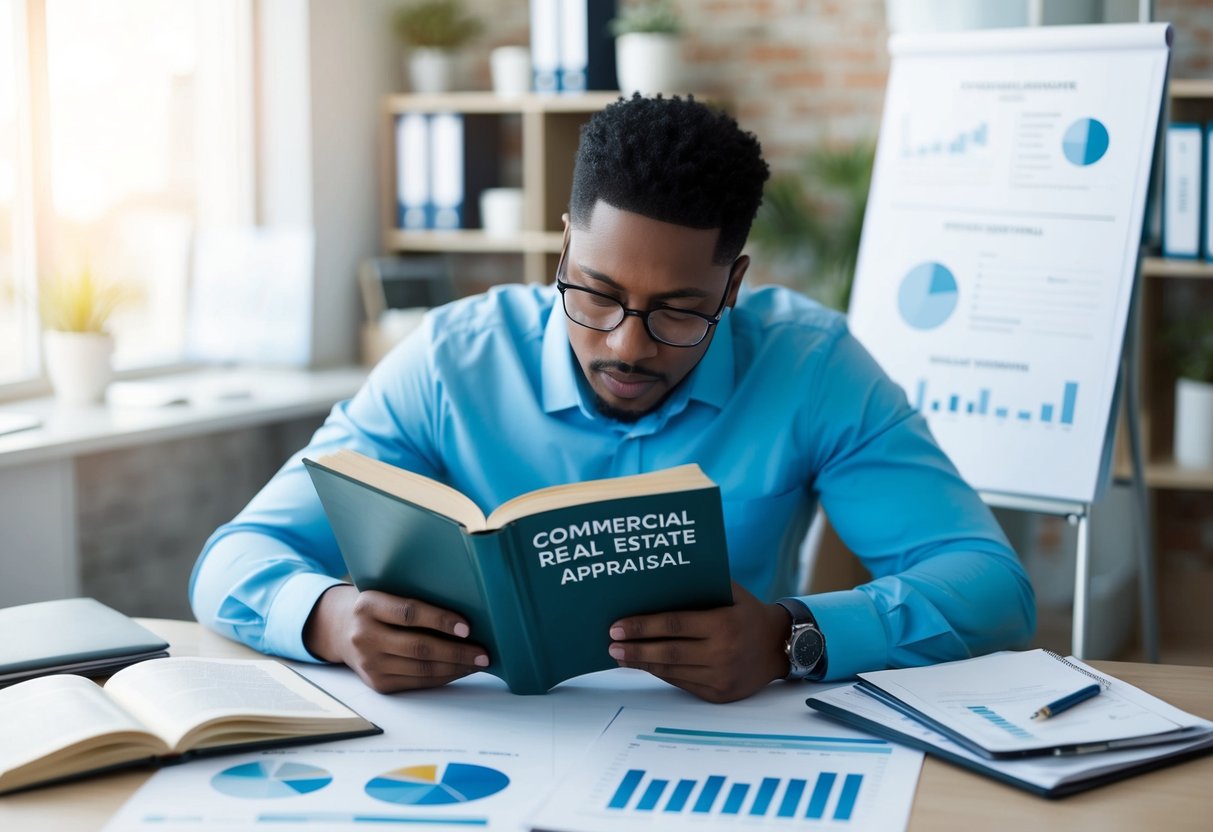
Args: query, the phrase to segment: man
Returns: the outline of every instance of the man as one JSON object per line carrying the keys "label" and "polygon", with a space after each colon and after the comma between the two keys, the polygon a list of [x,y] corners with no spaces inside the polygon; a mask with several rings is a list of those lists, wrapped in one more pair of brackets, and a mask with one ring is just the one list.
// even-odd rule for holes
{"label": "man", "polygon": [[[757,140],[728,117],[691,100],[632,97],[596,114],[582,132],[556,285],[503,287],[432,311],[422,328],[381,363],[354,399],[336,406],[308,448],[292,459],[238,517],[210,538],[191,578],[191,600],[200,622],[262,650],[298,660],[345,662],[378,691],[438,686],[487,666],[489,658],[457,611],[347,585],[337,545],[300,459],[347,447],[447,482],[488,510],[519,494],[548,485],[698,463],[722,489],[735,604],[721,609],[636,616],[611,624],[608,651],[620,666],[641,668],[708,701],[745,698],[778,677],[840,679],[865,670],[954,659],[1024,643],[1034,630],[1034,596],[1025,575],[991,515],[932,440],[924,420],[846,330],[844,318],[782,288],[740,292],[750,259],[741,254],[769,172]],[[876,579],[853,590],[796,598],[797,548],[817,500]]]}

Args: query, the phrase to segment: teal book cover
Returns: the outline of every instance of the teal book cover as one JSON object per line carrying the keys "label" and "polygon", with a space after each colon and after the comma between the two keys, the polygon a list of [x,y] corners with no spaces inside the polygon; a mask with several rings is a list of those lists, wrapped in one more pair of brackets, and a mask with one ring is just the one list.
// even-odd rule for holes
{"label": "teal book cover", "polygon": [[658,472],[543,489],[509,501],[486,518],[467,497],[442,484],[347,450],[306,464],[356,587],[420,599],[458,612],[468,618],[473,640],[485,647],[492,661],[486,671],[503,679],[514,694],[538,694],[571,677],[617,666],[608,654],[610,624],[623,616],[686,609],[708,609],[733,603],[719,488],[694,464]]}

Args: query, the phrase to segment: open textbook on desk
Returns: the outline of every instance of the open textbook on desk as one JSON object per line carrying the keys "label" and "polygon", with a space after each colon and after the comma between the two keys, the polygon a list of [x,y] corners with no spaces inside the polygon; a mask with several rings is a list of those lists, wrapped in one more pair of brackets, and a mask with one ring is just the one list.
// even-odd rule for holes
{"label": "open textbook on desk", "polygon": [[[859,674],[861,681],[854,686],[834,689],[807,699],[807,704],[824,715],[907,745],[1043,796],[1056,797],[1077,792],[1213,750],[1213,722],[1188,714],[1118,679],[1101,675],[1072,657],[1067,660],[1041,649],[1019,653],[1006,652],[927,667]],[[1105,687],[1101,695],[1042,723],[1029,719],[1037,708],[1090,683],[1094,677]]]}
{"label": "open textbook on desk", "polygon": [[129,766],[172,763],[199,756],[382,733],[379,728],[289,668],[273,660],[239,660],[188,658],[165,658],[145,661],[113,674],[104,687],[77,675],[55,675],[32,679],[0,690],[0,793]]}

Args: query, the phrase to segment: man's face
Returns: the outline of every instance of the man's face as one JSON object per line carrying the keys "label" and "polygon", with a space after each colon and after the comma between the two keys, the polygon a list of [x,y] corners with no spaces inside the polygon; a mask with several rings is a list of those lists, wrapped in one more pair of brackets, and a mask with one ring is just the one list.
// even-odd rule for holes
{"label": "man's face", "polygon": [[[588,228],[572,228],[563,277],[566,283],[600,292],[620,301],[627,309],[650,310],[660,307],[695,311],[711,317],[724,304],[732,307],[749,259],[742,257],[733,268],[731,284],[729,266],[712,262],[719,229],[695,229],[658,221],[599,202],[594,208]],[[709,346],[715,330],[712,326],[703,341],[694,347],[675,347],[653,340],[640,317],[629,314],[616,329],[605,333],[566,320],[570,343],[586,380],[595,394],[600,412],[623,421],[633,421],[657,408],[698,363]]]}

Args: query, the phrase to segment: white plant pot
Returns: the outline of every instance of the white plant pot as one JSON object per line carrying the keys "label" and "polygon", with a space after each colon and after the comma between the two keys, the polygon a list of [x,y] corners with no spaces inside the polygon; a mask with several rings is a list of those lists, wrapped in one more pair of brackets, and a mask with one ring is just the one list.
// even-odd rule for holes
{"label": "white plant pot", "polygon": [[112,376],[111,358],[114,350],[113,336],[106,334],[48,331],[44,335],[44,354],[47,372],[57,399],[69,404],[87,404],[100,401]]}
{"label": "white plant pot", "polygon": [[683,77],[679,38],[675,35],[656,33],[637,32],[619,35],[616,40],[616,67],[620,90],[626,97],[637,91],[648,97],[659,92],[667,94],[683,92]]}
{"label": "white plant pot", "polygon": [[407,67],[411,90],[418,93],[443,93],[451,91],[454,87],[454,80],[456,59],[454,53],[448,50],[435,48],[420,47],[412,50],[407,59]]}
{"label": "white plant pot", "polygon": [[1174,448],[1176,462],[1181,468],[1213,469],[1213,384],[1180,378],[1176,386]]}

